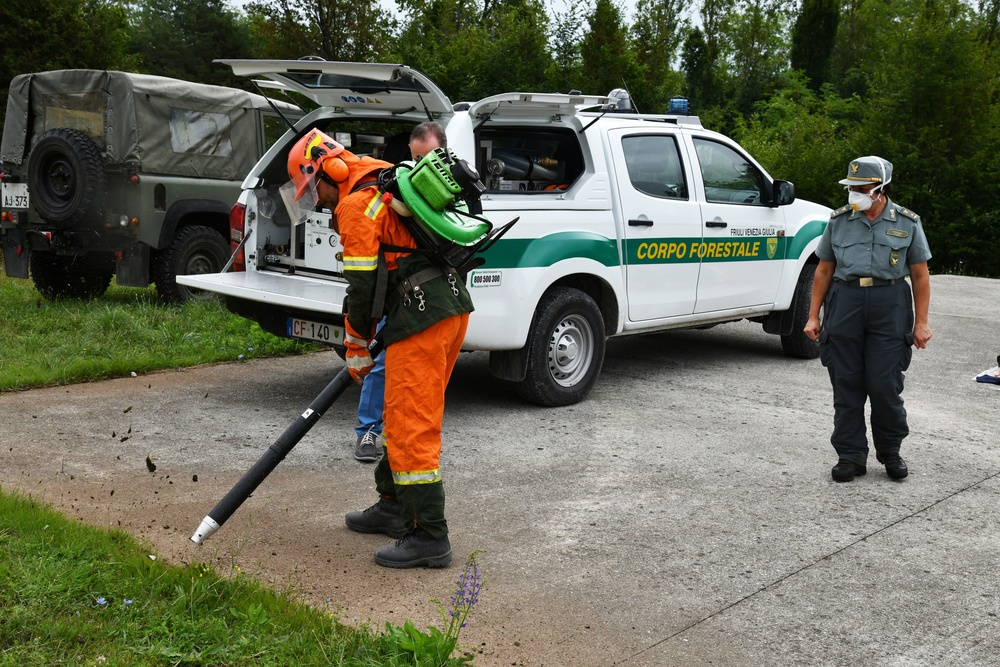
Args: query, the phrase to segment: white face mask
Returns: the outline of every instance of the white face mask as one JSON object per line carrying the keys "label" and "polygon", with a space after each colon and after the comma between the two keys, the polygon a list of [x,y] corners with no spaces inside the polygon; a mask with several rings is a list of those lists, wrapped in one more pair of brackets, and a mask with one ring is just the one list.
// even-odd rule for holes
{"label": "white face mask", "polygon": [[852,209],[856,211],[865,211],[871,208],[874,202],[878,200],[879,196],[878,190],[871,193],[866,193],[850,191],[848,201]]}

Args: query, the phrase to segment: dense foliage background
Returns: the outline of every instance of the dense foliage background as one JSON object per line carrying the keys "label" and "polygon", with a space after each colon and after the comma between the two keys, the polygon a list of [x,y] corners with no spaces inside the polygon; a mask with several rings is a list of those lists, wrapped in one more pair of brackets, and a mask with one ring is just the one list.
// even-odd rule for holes
{"label": "dense foliage background", "polygon": [[854,156],[878,154],[895,163],[894,199],[921,214],[934,255],[932,271],[1000,277],[1000,192],[995,186],[1000,168],[1000,107],[998,100],[1000,0],[636,0],[627,5],[608,0],[570,0],[552,7],[539,0],[398,0],[399,13],[391,13],[377,0],[258,0],[237,8],[219,0],[7,0],[0,5],[0,95],[17,73],[71,67],[124,69],[247,88],[214,58],[295,58],[314,54],[330,60],[403,62],[430,75],[455,102],[513,90],[580,91],[601,94],[627,87],[639,112],[664,112],[671,96],[684,95],[707,127],[733,135],[775,176],[795,181],[799,196],[836,207],[846,199],[837,182]]}

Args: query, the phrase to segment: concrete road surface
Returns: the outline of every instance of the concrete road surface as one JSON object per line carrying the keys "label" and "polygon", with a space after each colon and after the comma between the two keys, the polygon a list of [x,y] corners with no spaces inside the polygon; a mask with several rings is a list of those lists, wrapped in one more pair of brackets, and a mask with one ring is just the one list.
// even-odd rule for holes
{"label": "concrete road surface", "polygon": [[820,361],[787,360],[778,341],[751,323],[611,340],[602,375],[588,400],[560,410],[523,405],[508,388],[490,378],[485,353],[462,355],[449,389],[443,461],[455,563],[445,570],[393,571],[375,566],[371,553],[388,539],[347,531],[342,515],[373,503],[372,467],[352,460],[356,388],[346,394],[226,525],[201,548],[188,541],[203,516],[324,386],[341,363],[333,353],[223,365],[0,395],[0,486],[43,499],[80,521],[128,529],[172,562],[210,561],[226,572],[234,565],[331,611],[347,623],[414,620],[419,627],[440,621],[431,598],[448,600],[466,555],[478,548],[487,583],[460,643],[478,650],[474,665],[749,667],[768,665],[986,666],[1000,664],[1000,514],[1000,442],[997,417],[1000,389],[972,381],[1000,355],[1000,281],[934,275],[930,323],[934,336],[927,350],[915,351],[904,393],[911,431],[902,451],[912,474],[902,482],[890,481],[872,455],[868,475],[845,485],[831,482],[831,389]]}

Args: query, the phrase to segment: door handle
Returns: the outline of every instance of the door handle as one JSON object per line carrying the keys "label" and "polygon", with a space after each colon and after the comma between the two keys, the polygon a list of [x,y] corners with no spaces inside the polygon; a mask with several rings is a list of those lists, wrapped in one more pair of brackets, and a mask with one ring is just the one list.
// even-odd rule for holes
{"label": "door handle", "polygon": [[719,220],[705,222],[706,227],[715,228],[727,228],[727,223],[723,221]]}
{"label": "door handle", "polygon": [[646,219],[644,220],[637,219],[628,219],[628,225],[633,227],[648,226],[652,226],[654,221]]}

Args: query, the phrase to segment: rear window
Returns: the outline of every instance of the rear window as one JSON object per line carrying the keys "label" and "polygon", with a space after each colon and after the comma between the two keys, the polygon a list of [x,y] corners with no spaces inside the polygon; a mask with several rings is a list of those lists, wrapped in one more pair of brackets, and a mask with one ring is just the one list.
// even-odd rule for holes
{"label": "rear window", "polygon": [[44,129],[67,128],[78,130],[86,134],[100,146],[104,144],[104,94],[100,91],[77,93],[60,93],[48,94],[43,97]]}

